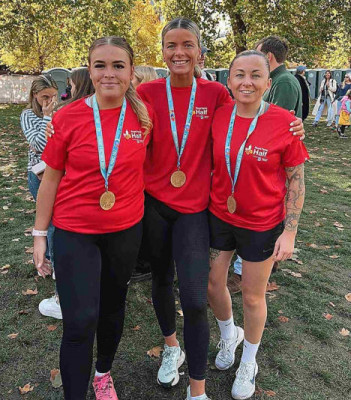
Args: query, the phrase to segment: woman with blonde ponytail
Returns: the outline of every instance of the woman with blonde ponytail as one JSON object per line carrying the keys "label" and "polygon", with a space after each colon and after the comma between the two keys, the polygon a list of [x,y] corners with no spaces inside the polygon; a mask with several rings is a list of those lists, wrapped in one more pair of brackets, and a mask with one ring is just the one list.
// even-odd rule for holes
{"label": "woman with blonde ponytail", "polygon": [[63,336],[61,345],[60,364],[65,400],[85,400],[87,392],[93,358],[93,349],[95,333],[97,337],[97,355],[96,370],[93,384],[97,400],[118,400],[110,372],[112,364],[123,330],[125,303],[129,281],[136,262],[142,235],[141,221],[144,211],[144,194],[143,167],[152,124],[148,109],[138,97],[131,83],[133,75],[133,51],[124,39],[113,36],[98,39],[91,46],[89,52],[89,72],[95,91],[94,95],[76,100],[57,111],[52,122],[55,133],[49,140],[42,157],[47,166],[39,191],[34,235],[34,259],[37,270],[44,276],[48,273],[44,261],[47,230],[51,216],[55,229],[54,242],[56,278],[63,318]]}

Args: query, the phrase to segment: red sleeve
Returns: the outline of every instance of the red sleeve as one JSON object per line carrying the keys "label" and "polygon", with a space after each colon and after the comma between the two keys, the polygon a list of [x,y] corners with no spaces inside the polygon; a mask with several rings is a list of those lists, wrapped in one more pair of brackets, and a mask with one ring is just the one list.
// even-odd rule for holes
{"label": "red sleeve", "polygon": [[218,96],[218,98],[216,108],[217,108],[225,104],[232,103],[233,101],[229,93],[229,92],[225,86],[221,85],[222,87]]}
{"label": "red sleeve", "polygon": [[292,137],[286,147],[284,152],[282,156],[282,161],[284,168],[290,167],[294,167],[305,162],[305,161],[309,159],[309,155],[305,146],[303,142],[297,137],[292,136]]}
{"label": "red sleeve", "polygon": [[59,170],[65,170],[65,165],[67,154],[67,144],[63,137],[62,133],[57,122],[54,117],[52,122],[54,129],[55,133],[48,141],[44,151],[41,158],[45,161],[48,166],[54,169]]}

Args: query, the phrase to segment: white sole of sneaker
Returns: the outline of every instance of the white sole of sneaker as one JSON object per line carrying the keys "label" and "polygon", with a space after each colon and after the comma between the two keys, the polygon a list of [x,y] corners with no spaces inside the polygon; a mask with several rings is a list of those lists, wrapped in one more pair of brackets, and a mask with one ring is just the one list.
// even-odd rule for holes
{"label": "white sole of sneaker", "polygon": [[[238,400],[244,400],[248,399],[253,396],[253,395],[255,392],[255,385],[253,389],[253,390],[247,394],[242,396],[233,394],[233,391],[231,394],[233,399]],[[258,371],[258,366],[256,363],[255,370],[255,378],[256,378]]]}
{"label": "white sole of sneaker", "polygon": [[185,354],[182,350],[181,353],[181,354],[178,360],[177,366],[177,370],[175,378],[170,382],[161,382],[157,377],[157,383],[165,388],[169,388],[173,387],[178,384],[180,377],[178,370],[184,362],[185,360]]}
{"label": "white sole of sneaker", "polygon": [[[240,327],[238,325],[237,329],[238,339],[236,345],[233,350],[234,354],[236,350],[236,349],[244,339],[244,330]],[[229,365],[223,368],[224,367],[219,366],[215,363],[216,368],[219,370],[223,371],[228,369],[232,367],[235,361],[235,355],[233,358],[233,362]]]}

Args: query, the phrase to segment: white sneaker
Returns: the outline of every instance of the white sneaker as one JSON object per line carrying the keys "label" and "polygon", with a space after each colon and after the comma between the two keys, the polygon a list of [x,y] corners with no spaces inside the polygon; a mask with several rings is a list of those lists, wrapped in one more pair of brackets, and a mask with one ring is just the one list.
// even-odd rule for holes
{"label": "white sneaker", "polygon": [[224,340],[226,339],[221,339],[216,347],[220,350],[216,357],[215,364],[218,370],[226,370],[230,368],[234,364],[235,360],[235,351],[238,345],[243,341],[244,337],[244,331],[241,327],[237,326],[236,329],[236,337],[230,339]]}
{"label": "white sneaker", "polygon": [[157,379],[158,384],[159,384],[166,388],[169,388],[176,385],[179,380],[179,376],[178,369],[183,363],[185,359],[185,354],[180,347],[173,346],[169,346],[165,344],[164,349],[161,366],[159,369]]}
{"label": "white sneaker", "polygon": [[54,296],[48,299],[45,299],[40,302],[39,306],[39,310],[42,315],[52,317],[58,319],[62,319],[62,314],[60,306],[58,299],[58,296],[54,295]]}
{"label": "white sneaker", "polygon": [[255,378],[257,374],[258,370],[258,366],[256,362],[241,362],[237,371],[236,372],[236,377],[233,384],[231,394],[234,399],[242,400],[250,398],[254,394],[255,390]]}
{"label": "white sneaker", "polygon": [[[187,391],[187,398],[184,400],[191,400],[191,397],[190,386],[188,386]],[[197,399],[204,400],[210,400],[205,393],[204,395],[197,397]]]}

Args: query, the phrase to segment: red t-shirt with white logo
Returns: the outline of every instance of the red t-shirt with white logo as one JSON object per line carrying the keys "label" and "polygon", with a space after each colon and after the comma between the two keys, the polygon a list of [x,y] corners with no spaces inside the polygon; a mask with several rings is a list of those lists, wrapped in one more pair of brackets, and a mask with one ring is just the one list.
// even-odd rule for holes
{"label": "red t-shirt with white logo", "polygon": [[[145,190],[151,195],[177,211],[183,213],[193,213],[202,211],[207,208],[209,199],[211,169],[212,165],[210,135],[210,128],[215,110],[221,105],[232,102],[228,92],[224,86],[219,83],[201,79],[197,79],[197,88],[191,126],[186,145],[181,160],[181,169],[186,175],[186,182],[181,188],[172,187],[170,180],[172,173],[177,170],[177,154],[172,135],[168,106],[166,87],[166,80],[162,78],[157,80],[140,85],[137,90],[143,100],[151,104],[155,115],[152,140],[148,149],[145,165]],[[171,87],[174,106],[179,146],[181,145],[191,93],[191,87]]]}
{"label": "red t-shirt with white logo", "polygon": [[[237,205],[234,215],[228,212],[227,205],[227,200],[231,193],[232,184],[227,169],[225,157],[225,143],[233,105],[226,105],[217,110],[214,117],[212,128],[213,150],[214,167],[212,181],[209,210],[220,219],[232,225],[256,231],[265,231],[271,229],[284,220],[285,216],[286,172],[284,168],[296,166],[305,162],[309,157],[306,149],[303,143],[289,131],[290,123],[296,119],[287,111],[275,105],[270,105],[268,111],[259,117],[256,128],[251,135],[246,143],[239,174],[235,187],[235,198]],[[234,174],[236,160],[239,149],[246,137],[252,118],[243,118],[237,115],[232,136],[230,158],[231,162],[232,178]]]}
{"label": "red t-shirt with white logo", "polygon": [[[105,182],[100,171],[96,134],[93,113],[93,109],[86,104],[84,99],[80,99],[64,107],[55,114],[53,121],[55,133],[52,138],[48,140],[42,159],[52,168],[58,170],[65,170],[65,174],[59,184],[53,211],[53,225],[64,230],[87,234],[97,234],[120,231],[128,228],[138,223],[142,219],[144,210],[144,197],[143,166],[146,154],[146,148],[150,138],[150,133],[145,138],[139,122],[128,101],[119,149],[115,166],[109,178],[109,190],[115,194],[116,202],[110,210],[104,210],[100,207],[99,200],[105,189]],[[100,110],[106,165],[108,167],[121,108]],[[151,116],[151,108],[147,107]]]}

